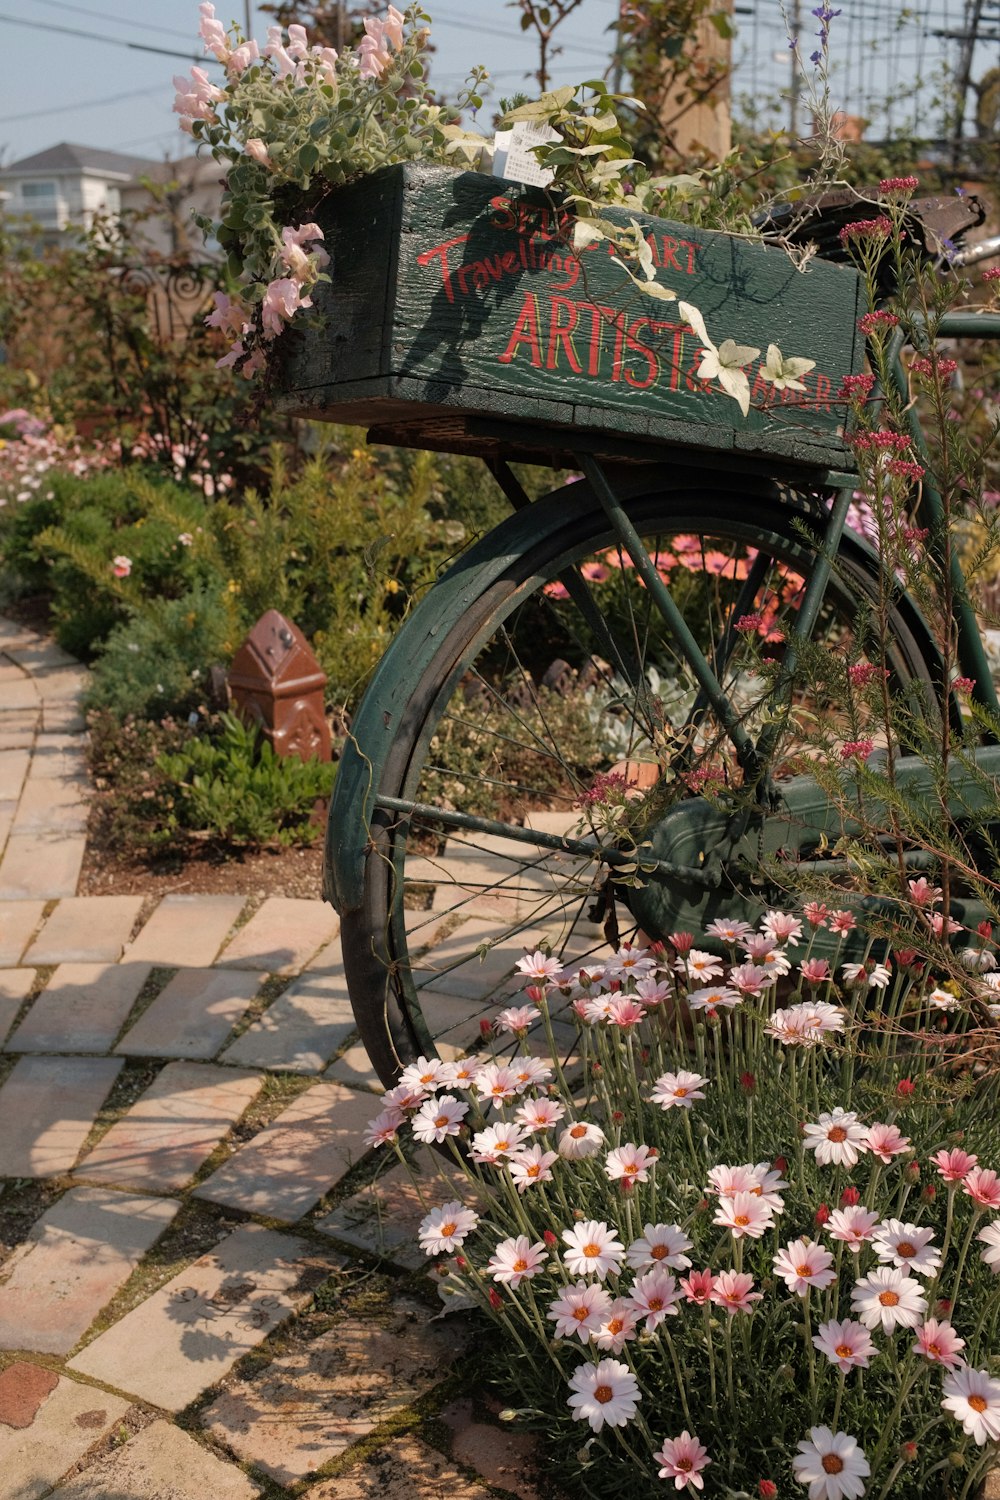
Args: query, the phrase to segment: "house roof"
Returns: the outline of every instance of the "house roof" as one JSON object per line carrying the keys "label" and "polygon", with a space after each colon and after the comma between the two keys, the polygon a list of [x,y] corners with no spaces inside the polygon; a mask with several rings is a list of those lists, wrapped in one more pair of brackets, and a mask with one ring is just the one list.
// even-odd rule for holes
{"label": "house roof", "polygon": [[12,163],[0,171],[0,178],[43,173],[91,173],[104,176],[113,176],[127,180],[148,172],[160,164],[147,159],[111,151],[63,142]]}

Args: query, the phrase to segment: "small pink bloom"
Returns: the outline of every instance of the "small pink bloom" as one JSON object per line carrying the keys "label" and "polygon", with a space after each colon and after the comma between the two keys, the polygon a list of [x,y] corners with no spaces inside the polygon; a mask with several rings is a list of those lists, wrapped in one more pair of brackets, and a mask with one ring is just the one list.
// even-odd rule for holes
{"label": "small pink bloom", "polygon": [[913,904],[919,907],[933,906],[942,895],[942,888],[931,885],[924,876],[908,880],[908,886]]}
{"label": "small pink bloom", "polygon": [[652,1331],[669,1315],[676,1314],[680,1298],[676,1280],[671,1273],[661,1268],[657,1267],[638,1275],[630,1291],[630,1301],[639,1315],[645,1317],[647,1330]]}
{"label": "small pink bloom", "polygon": [[274,337],[281,332],[286,321],[290,320],[298,309],[312,306],[311,298],[302,296],[301,286],[293,278],[277,278],[268,284],[261,306],[263,327],[266,334]]}
{"label": "small pink bloom", "polygon": [[852,758],[865,759],[871,754],[874,748],[874,741],[869,738],[863,738],[858,740],[845,742],[840,749],[841,759],[846,760]]}
{"label": "small pink bloom", "polygon": [[801,1297],[807,1296],[810,1288],[824,1289],[835,1279],[832,1254],[814,1241],[800,1238],[789,1243],[774,1255],[773,1264],[775,1271],[785,1282],[790,1291]]}
{"label": "small pink bloom", "polygon": [[812,958],[803,962],[800,966],[800,973],[802,978],[806,983],[817,984],[831,980],[832,976],[830,970],[828,960]]}
{"label": "small pink bloom", "polygon": [[715,1285],[715,1278],[710,1270],[692,1270],[687,1277],[681,1279],[680,1284],[686,1300],[702,1307],[712,1300],[712,1295]]}
{"label": "small pink bloom", "polygon": [[830,915],[829,922],[830,930],[837,934],[844,935],[855,929],[856,923],[853,914],[848,910],[837,910]]}
{"label": "small pink bloom", "polygon": [[928,1319],[916,1332],[916,1343],[912,1346],[913,1352],[921,1354],[930,1361],[953,1368],[964,1362],[959,1352],[965,1345],[965,1340],[958,1336],[950,1322]]}
{"label": "small pink bloom", "polygon": [[665,1440],[661,1449],[653,1454],[653,1461],[661,1466],[657,1472],[660,1479],[673,1479],[676,1491],[690,1487],[700,1490],[705,1486],[700,1472],[712,1463],[708,1451],[699,1440],[685,1429],[678,1438]]}
{"label": "small pink bloom", "polygon": [[751,1275],[728,1270],[719,1273],[711,1294],[711,1301],[716,1305],[726,1308],[730,1315],[735,1315],[737,1311],[748,1312],[752,1311],[752,1303],[762,1299],[762,1293],[752,1291],[753,1279]]}
{"label": "small pink bloom", "polygon": [[273,169],[274,163],[269,153],[265,142],[260,138],[250,138],[245,145],[245,153],[259,163],[269,169]]}
{"label": "small pink bloom", "polygon": [[902,1135],[896,1126],[882,1123],[874,1123],[868,1128],[867,1139],[868,1149],[884,1163],[889,1164],[894,1156],[901,1154],[910,1149],[910,1140]]}
{"label": "small pink bloom", "polygon": [[1000,1208],[1000,1179],[995,1171],[976,1166],[969,1171],[963,1182],[963,1191],[971,1197],[980,1207]]}
{"label": "small pink bloom", "polygon": [[823,927],[830,915],[828,907],[822,903],[813,901],[805,904],[803,910],[806,919],[813,928]]}
{"label": "small pink bloom", "polygon": [[122,555],[118,555],[113,560],[111,565],[113,574],[117,578],[124,578],[129,576],[132,570],[132,560],[126,556]]}
{"label": "small pink bloom", "polygon": [[848,1319],[839,1321],[835,1320],[820,1324],[817,1336],[813,1336],[813,1344],[844,1372],[854,1368],[867,1369],[870,1359],[878,1352],[868,1330],[859,1322]]}
{"label": "small pink bloom", "polygon": [[978,1163],[978,1157],[957,1148],[949,1150],[942,1149],[929,1159],[937,1168],[939,1173],[946,1182],[961,1182]]}

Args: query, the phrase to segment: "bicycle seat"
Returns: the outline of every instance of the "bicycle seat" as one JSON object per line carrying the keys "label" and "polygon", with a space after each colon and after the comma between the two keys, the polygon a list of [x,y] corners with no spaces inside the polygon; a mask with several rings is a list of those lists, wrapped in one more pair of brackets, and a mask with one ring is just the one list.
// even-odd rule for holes
{"label": "bicycle seat", "polygon": [[[794,203],[783,203],[755,217],[754,222],[766,238],[802,246],[814,244],[820,257],[835,262],[850,263],[850,253],[840,239],[842,228],[857,220],[877,217],[883,210],[876,189],[864,192],[846,188],[805,197]],[[906,207],[905,228],[911,241],[927,259],[936,262],[949,259],[964,237],[985,222],[989,206],[975,194],[932,196],[911,199]],[[886,260],[882,279],[884,291],[892,290],[891,267]]]}

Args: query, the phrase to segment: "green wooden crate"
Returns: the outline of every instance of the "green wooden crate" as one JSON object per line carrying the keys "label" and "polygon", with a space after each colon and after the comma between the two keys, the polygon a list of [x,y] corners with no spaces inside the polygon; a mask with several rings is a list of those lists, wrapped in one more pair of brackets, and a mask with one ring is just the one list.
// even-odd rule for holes
{"label": "green wooden crate", "polygon": [[[652,299],[639,292],[605,241],[574,256],[547,195],[491,177],[412,163],[388,168],[333,194],[318,214],[332,258],[330,285],[316,288],[316,311],[296,317],[296,330],[287,334],[277,402],[284,410],[312,418],[373,426],[384,436],[433,447],[484,451],[508,434],[514,452],[518,433],[556,429],[555,440],[595,447],[622,438],[816,468],[851,466],[843,434],[846,406],[836,400],[843,376],[862,368],[863,342],[857,329],[861,281],[854,270],[814,260],[801,272],[781,250],[646,216],[641,222],[653,252],[657,280],[700,309],[711,337],[760,347],[761,355],[748,369],[753,403],[746,419],[733,399],[696,381],[701,343],[672,302]],[[805,394],[775,391],[758,374],[771,341],[786,355],[815,359]]]}

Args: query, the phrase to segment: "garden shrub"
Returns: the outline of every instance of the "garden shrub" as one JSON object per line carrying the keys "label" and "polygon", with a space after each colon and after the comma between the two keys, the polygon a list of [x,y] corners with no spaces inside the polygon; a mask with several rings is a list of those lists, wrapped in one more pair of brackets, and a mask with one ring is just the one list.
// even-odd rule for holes
{"label": "garden shrub", "polygon": [[159,755],[156,765],[174,788],[174,813],[179,826],[226,843],[256,847],[312,842],[317,835],[316,804],[331,795],[335,769],[333,763],[278,756],[269,742],[233,713],[220,716],[218,737],[194,737],[183,749]]}

